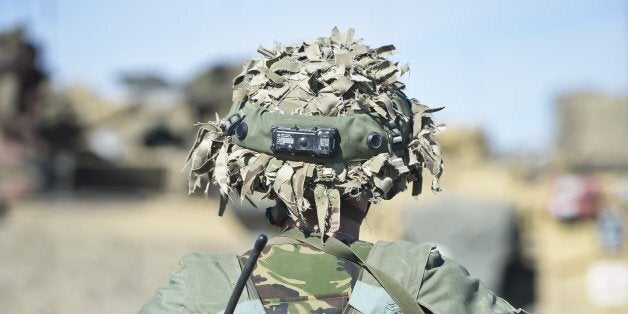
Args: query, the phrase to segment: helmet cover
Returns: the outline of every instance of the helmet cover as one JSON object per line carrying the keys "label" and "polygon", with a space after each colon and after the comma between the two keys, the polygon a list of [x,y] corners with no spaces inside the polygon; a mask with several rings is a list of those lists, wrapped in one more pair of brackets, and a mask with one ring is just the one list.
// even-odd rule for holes
{"label": "helmet cover", "polygon": [[[204,184],[206,193],[211,183],[218,185],[221,195],[221,215],[230,192],[235,191],[242,201],[257,192],[270,199],[280,200],[285,206],[291,219],[304,222],[303,212],[316,208],[319,225],[323,232],[336,232],[339,227],[341,198],[350,197],[376,203],[383,199],[388,199],[405,190],[408,182],[414,182],[413,195],[420,194],[423,167],[433,175],[431,190],[440,192],[439,179],[443,171],[443,161],[440,147],[434,137],[440,128],[431,120],[431,113],[443,108],[429,108],[415,99],[408,99],[403,92],[405,85],[397,80],[410,69],[407,65],[399,66],[384,57],[395,52],[393,44],[374,49],[353,38],[353,28],[343,34],[335,27],[330,36],[292,46],[277,44],[273,50],[261,47],[257,50],[265,57],[246,61],[242,72],[234,79],[233,104],[228,117],[199,124],[200,128],[187,160],[189,167],[189,193],[193,192]],[[340,141],[338,153],[326,157],[276,152],[270,149],[271,137],[269,128],[277,126],[292,127],[332,127],[339,131]],[[373,143],[371,134],[379,135]]]}

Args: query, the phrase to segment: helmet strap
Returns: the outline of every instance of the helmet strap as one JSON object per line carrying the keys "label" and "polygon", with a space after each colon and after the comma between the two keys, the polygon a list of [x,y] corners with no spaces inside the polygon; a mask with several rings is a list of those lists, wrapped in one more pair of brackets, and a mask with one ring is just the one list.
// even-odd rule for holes
{"label": "helmet strap", "polygon": [[366,212],[352,205],[348,204],[348,202],[343,202],[342,207],[341,205],[340,215],[345,217],[358,223],[359,224],[361,224],[363,220],[366,216],[368,209],[368,207]]}
{"label": "helmet strap", "polygon": [[275,206],[267,208],[265,214],[268,221],[271,225],[281,226],[288,217],[288,210],[284,203],[280,201],[277,201]]}

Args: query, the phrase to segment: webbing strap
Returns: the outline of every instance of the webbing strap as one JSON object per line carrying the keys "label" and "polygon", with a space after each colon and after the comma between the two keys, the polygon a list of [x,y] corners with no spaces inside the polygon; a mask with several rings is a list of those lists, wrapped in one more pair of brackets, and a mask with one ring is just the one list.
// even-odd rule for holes
{"label": "webbing strap", "polygon": [[290,238],[309,245],[324,252],[350,261],[360,266],[370,273],[392,298],[399,307],[403,313],[407,314],[412,313],[421,314],[425,314],[414,298],[410,296],[404,288],[392,278],[380,270],[368,264],[346,245],[337,239],[330,237],[326,239],[324,244],[321,244],[320,238],[320,234],[313,233],[306,237],[304,233],[295,228],[287,230],[277,237],[283,237]]}

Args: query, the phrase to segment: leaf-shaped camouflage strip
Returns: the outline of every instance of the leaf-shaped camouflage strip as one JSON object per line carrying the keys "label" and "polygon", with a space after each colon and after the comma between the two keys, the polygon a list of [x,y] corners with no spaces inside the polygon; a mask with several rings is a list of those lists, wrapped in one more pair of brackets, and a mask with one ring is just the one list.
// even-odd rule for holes
{"label": "leaf-shaped camouflage strip", "polygon": [[295,198],[299,212],[303,212],[310,207],[309,201],[305,198],[305,184],[307,177],[307,167],[301,167],[296,170],[293,176],[292,181],[294,189]]}
{"label": "leaf-shaped camouflage strip", "polygon": [[252,161],[245,167],[241,173],[241,176],[243,180],[242,187],[243,194],[253,194],[254,190],[253,182],[254,182],[264,170],[269,161],[271,156],[263,154],[258,154],[254,161]]}
{"label": "leaf-shaped camouflage strip", "polygon": [[327,189],[325,185],[321,184],[317,184],[314,190],[314,199],[316,207],[317,215],[319,226],[323,234],[327,233],[327,225],[326,221],[329,210],[329,199],[327,193]]}
{"label": "leaf-shaped camouflage strip", "polygon": [[340,211],[341,199],[340,194],[337,188],[331,188],[327,190],[327,196],[329,200],[329,205],[330,205],[328,213],[328,220],[329,228],[328,232],[333,234],[339,230],[340,224]]}

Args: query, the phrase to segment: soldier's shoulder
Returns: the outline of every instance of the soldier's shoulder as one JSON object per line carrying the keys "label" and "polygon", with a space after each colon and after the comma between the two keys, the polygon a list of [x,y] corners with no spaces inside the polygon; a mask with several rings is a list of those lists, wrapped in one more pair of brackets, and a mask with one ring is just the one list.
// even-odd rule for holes
{"label": "soldier's shoulder", "polygon": [[190,265],[193,264],[210,262],[215,261],[219,262],[222,261],[226,261],[231,260],[237,256],[232,253],[206,253],[192,252],[187,254],[180,260],[180,264]]}

